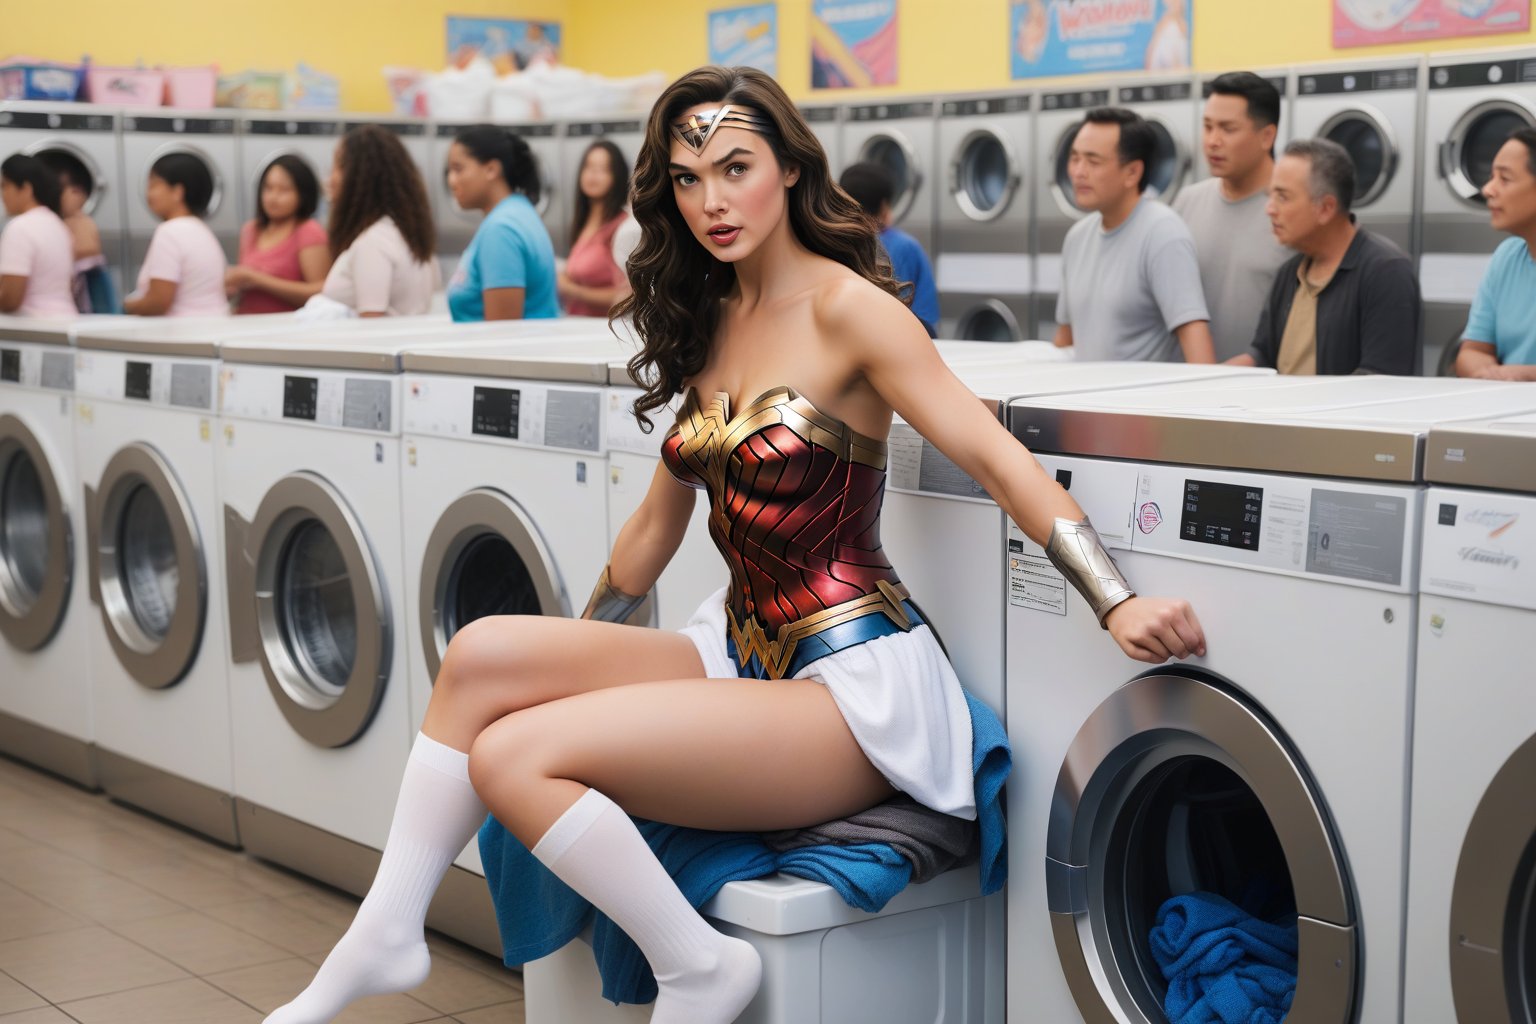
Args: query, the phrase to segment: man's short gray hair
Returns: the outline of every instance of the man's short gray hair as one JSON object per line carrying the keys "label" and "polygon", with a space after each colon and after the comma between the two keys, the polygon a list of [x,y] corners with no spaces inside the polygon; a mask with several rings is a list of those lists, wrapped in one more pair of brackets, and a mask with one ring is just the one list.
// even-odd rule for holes
{"label": "man's short gray hair", "polygon": [[1339,144],[1325,138],[1308,138],[1291,141],[1285,148],[1284,155],[1304,158],[1310,160],[1309,191],[1312,198],[1318,200],[1331,195],[1336,199],[1340,212],[1346,214],[1350,211],[1355,194],[1356,180],[1354,163],[1347,150]]}

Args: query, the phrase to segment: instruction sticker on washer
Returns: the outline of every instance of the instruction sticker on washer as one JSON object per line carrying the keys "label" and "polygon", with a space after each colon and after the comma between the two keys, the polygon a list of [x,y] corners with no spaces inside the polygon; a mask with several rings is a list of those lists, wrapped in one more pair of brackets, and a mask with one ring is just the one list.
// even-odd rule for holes
{"label": "instruction sticker on washer", "polygon": [[1036,554],[1026,553],[1022,542],[1010,539],[1008,545],[1009,602],[1011,606],[1066,616],[1066,580],[1043,553]]}
{"label": "instruction sticker on washer", "polygon": [[888,462],[887,467],[889,486],[900,491],[916,491],[920,489],[924,441],[915,429],[905,424],[893,423],[887,441]]}
{"label": "instruction sticker on washer", "polygon": [[1402,577],[1407,511],[1407,500],[1397,496],[1314,489],[1309,527],[1309,540],[1306,570],[1310,572],[1391,585],[1400,584]]}

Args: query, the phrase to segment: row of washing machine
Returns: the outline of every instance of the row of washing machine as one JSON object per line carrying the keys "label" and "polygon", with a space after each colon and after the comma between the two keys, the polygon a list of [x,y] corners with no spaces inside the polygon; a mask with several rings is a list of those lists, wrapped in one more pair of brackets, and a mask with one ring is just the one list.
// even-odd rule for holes
{"label": "row of washing machine", "polygon": [[[1522,518],[1535,511],[1536,475],[1536,391],[1485,382],[1364,379],[1303,380],[1216,366],[1048,363],[1049,346],[946,343],[945,359],[1087,510],[1141,590],[1190,597],[1207,628],[1211,653],[1194,664],[1143,671],[1125,661],[1041,554],[962,471],[899,421],[891,435],[885,541],[905,581],[923,600],[968,686],[1006,719],[1014,746],[1008,897],[977,898],[974,867],[907,890],[879,916],[849,910],[828,888],[786,877],[728,885],[706,913],[765,952],[766,985],[745,1020],[1158,1021],[1164,992],[1145,940],[1160,901],[1199,888],[1239,899],[1256,878],[1299,925],[1298,1021],[1447,1020],[1453,972],[1461,1021],[1512,1020],[1535,984],[1528,949],[1536,827],[1523,783],[1536,729],[1517,651],[1536,588],[1521,585]],[[0,748],[353,892],[368,884],[437,658],[456,627],[491,610],[572,614],[657,465],[656,441],[631,425],[623,343],[590,324],[457,327],[421,320],[326,329],[268,325],[4,325],[0,354]],[[632,1019],[597,999],[590,958],[576,945],[526,970],[530,1021]],[[677,626],[724,575],[697,527],[656,590],[660,624]],[[492,949],[497,945],[471,848],[433,911],[436,927]]]}

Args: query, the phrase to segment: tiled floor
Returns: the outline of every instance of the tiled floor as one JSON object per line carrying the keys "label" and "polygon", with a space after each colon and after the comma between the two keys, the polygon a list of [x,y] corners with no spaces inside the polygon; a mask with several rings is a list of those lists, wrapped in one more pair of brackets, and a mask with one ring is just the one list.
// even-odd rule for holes
{"label": "tiled floor", "polygon": [[[257,1021],[300,990],[353,916],[355,899],[233,852],[0,757],[0,1024],[244,1024]],[[345,1024],[524,1024],[521,981],[493,959],[459,944],[432,936],[433,970],[428,982],[408,994],[362,1000],[336,1020]]]}

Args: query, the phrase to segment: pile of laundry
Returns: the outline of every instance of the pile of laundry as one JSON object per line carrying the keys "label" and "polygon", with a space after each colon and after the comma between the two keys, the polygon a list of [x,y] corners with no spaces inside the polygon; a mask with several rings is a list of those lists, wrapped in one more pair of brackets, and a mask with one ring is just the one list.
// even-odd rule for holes
{"label": "pile of laundry", "polygon": [[1164,1009],[1171,1024],[1279,1024],[1286,1019],[1297,987],[1298,936],[1294,913],[1280,920],[1261,920],[1217,893],[1195,892],[1170,898],[1161,906],[1149,937],[1152,954],[1168,985]]}

